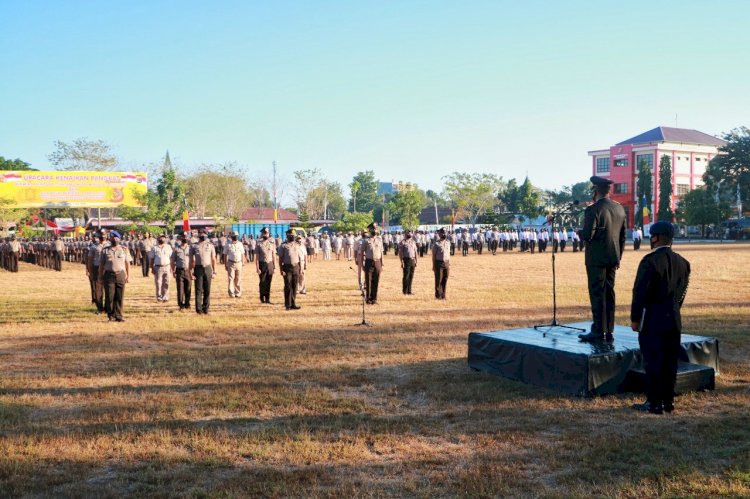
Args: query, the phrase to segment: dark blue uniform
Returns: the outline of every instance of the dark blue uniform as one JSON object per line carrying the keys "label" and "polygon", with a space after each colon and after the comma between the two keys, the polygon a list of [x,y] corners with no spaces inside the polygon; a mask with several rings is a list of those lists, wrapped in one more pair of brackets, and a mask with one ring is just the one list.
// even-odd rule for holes
{"label": "dark blue uniform", "polygon": [[661,246],[649,253],[641,260],[634,284],[631,311],[631,322],[640,324],[639,341],[644,360],[647,381],[646,392],[649,405],[653,408],[664,408],[668,411],[672,409],[682,326],[680,310],[688,288],[690,269],[690,263],[667,246]]}

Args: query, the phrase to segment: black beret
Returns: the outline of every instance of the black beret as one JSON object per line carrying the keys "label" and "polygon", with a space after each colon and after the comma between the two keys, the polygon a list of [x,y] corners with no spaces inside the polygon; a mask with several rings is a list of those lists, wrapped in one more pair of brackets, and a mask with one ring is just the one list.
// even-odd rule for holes
{"label": "black beret", "polygon": [[596,176],[590,176],[590,181],[593,185],[597,186],[602,185],[611,185],[615,182],[607,178]]}
{"label": "black beret", "polygon": [[673,238],[675,234],[675,229],[673,224],[669,222],[665,221],[659,221],[650,226],[649,231],[650,235],[667,235],[671,238]]}
{"label": "black beret", "polygon": [[366,227],[371,230],[373,229],[377,229],[378,227],[378,226],[377,222],[372,222],[371,224]]}
{"label": "black beret", "polygon": [[263,233],[269,233],[269,231],[268,227],[263,227],[260,232]]}

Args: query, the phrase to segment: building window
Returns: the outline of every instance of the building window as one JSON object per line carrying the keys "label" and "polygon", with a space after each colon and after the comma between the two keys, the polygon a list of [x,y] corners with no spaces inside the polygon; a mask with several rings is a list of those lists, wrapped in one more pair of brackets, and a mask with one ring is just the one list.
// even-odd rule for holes
{"label": "building window", "polygon": [[609,158],[597,158],[596,161],[596,172],[599,173],[605,173],[610,171],[610,165]]}
{"label": "building window", "polygon": [[646,162],[650,170],[653,170],[654,164],[654,158],[653,154],[644,154],[640,155],[636,155],[636,165],[639,170],[642,162]]}
{"label": "building window", "polygon": [[676,184],[676,187],[675,194],[680,197],[688,193],[690,189],[689,184]]}
{"label": "building window", "polygon": [[628,160],[626,159],[616,159],[614,162],[614,166],[617,167],[627,167],[628,165]]}
{"label": "building window", "polygon": [[626,183],[616,183],[615,186],[614,192],[617,194],[626,194],[628,191],[628,184]]}

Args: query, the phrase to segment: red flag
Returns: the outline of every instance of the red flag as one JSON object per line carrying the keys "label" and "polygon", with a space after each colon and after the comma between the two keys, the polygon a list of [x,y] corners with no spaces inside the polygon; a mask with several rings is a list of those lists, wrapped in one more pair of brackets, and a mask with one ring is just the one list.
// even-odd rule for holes
{"label": "red flag", "polygon": [[183,213],[183,231],[185,232],[189,232],[190,230],[189,214],[187,210],[186,209]]}

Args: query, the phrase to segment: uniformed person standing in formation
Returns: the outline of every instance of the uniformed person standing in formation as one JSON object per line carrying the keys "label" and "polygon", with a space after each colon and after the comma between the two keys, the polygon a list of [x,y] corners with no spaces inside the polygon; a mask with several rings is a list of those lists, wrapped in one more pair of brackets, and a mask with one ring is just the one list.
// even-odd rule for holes
{"label": "uniformed person standing in formation", "polygon": [[638,227],[634,227],[632,231],[633,247],[634,250],[639,250],[641,245],[642,236],[642,232],[641,231]]}
{"label": "uniformed person standing in formation", "polygon": [[4,268],[10,272],[14,273],[18,272],[18,263],[20,255],[21,247],[20,243],[16,239],[15,234],[8,239],[4,249],[3,259],[4,263]]}
{"label": "uniformed person standing in formation", "polygon": [[270,293],[272,280],[275,267],[275,258],[276,248],[275,241],[271,239],[269,229],[265,226],[261,231],[261,237],[256,246],[256,271],[259,277],[259,284],[260,302],[264,304],[272,304],[270,300]]}
{"label": "uniformed person standing in formation", "polygon": [[585,242],[585,262],[588,279],[588,288],[592,312],[593,323],[590,332],[578,336],[585,341],[594,341],[604,339],[611,341],[614,328],[615,302],[615,275],[620,263],[624,248],[626,232],[625,225],[626,216],[623,207],[618,203],[610,199],[611,180],[593,175],[590,179],[592,183],[593,204],[587,207],[584,212],[584,225],[581,231],[581,240]]}
{"label": "uniformed person standing in formation", "polygon": [[188,243],[186,235],[180,236],[171,256],[170,263],[172,274],[176,281],[176,290],[178,307],[180,311],[189,309],[191,296],[192,278],[190,271],[190,247]]}
{"label": "uniformed person standing in formation", "polygon": [[195,306],[197,314],[209,314],[210,303],[211,281],[216,272],[216,253],[214,245],[208,238],[205,232],[200,234],[200,239],[199,243],[190,249],[190,272],[195,280]]}
{"label": "uniformed person standing in formation", "polygon": [[378,231],[377,223],[373,222],[368,226],[369,234],[367,237],[363,238],[362,245],[358,254],[360,271],[364,269],[365,279],[366,303],[371,304],[377,304],[377,300],[379,280],[383,267],[383,243]]}
{"label": "uniformed person standing in formation", "polygon": [[52,247],[53,265],[54,270],[60,272],[62,269],[62,263],[65,251],[65,245],[63,241],[59,239],[59,236],[54,236],[54,239]]}
{"label": "uniformed person standing in formation", "polygon": [[631,310],[631,328],[639,333],[639,344],[643,355],[646,374],[646,387],[647,401],[642,404],[636,404],[633,408],[657,414],[674,411],[674,392],[680,347],[681,326],[681,309],[688,288],[690,272],[690,263],[672,250],[671,245],[675,233],[674,226],[670,222],[658,221],[650,229],[652,251],[641,260],[634,283]]}
{"label": "uniformed person standing in formation", "polygon": [[296,303],[296,299],[300,269],[300,252],[303,251],[303,247],[297,243],[294,229],[289,229],[286,233],[286,240],[278,249],[278,256],[280,273],[284,281],[284,301],[286,310],[297,310],[301,308]]}
{"label": "uniformed person standing in formation", "polygon": [[118,232],[112,231],[110,234],[111,245],[102,249],[101,258],[99,265],[99,279],[103,286],[105,295],[104,308],[110,321],[114,320],[120,322],[125,322],[122,314],[123,308],[125,286],[128,282],[130,269],[129,256],[126,250],[120,245],[121,237]]}
{"label": "uniformed person standing in formation", "polygon": [[399,244],[397,251],[401,262],[401,268],[403,269],[402,290],[403,294],[408,295],[412,295],[412,283],[417,263],[417,257],[418,251],[417,246],[413,238],[413,234],[411,230],[406,230],[404,238]]}
{"label": "uniformed person standing in formation", "polygon": [[243,264],[245,260],[245,249],[242,243],[239,242],[237,234],[233,232],[229,241],[225,241],[224,246],[224,255],[225,267],[227,272],[228,282],[228,295],[232,298],[240,298],[242,293],[241,284],[241,280]]}
{"label": "uniformed person standing in formation", "polygon": [[450,265],[450,244],[446,237],[446,232],[444,228],[440,228],[437,234],[438,238],[435,242],[432,248],[432,266],[435,278],[435,298],[445,300],[446,298],[446,291]]}
{"label": "uniformed person standing in formation", "polygon": [[143,277],[148,277],[151,265],[150,258],[151,250],[153,247],[153,240],[150,234],[146,234],[146,236],[140,241],[139,246],[141,254],[141,259],[142,273]]}
{"label": "uniformed person standing in formation", "polygon": [[91,240],[91,243],[87,251],[86,273],[89,280],[91,291],[91,302],[95,305],[97,310],[96,315],[101,314],[105,309],[103,298],[103,290],[102,283],[99,278],[99,270],[102,257],[103,247],[98,236],[94,235]]}
{"label": "uniformed person standing in formation", "polygon": [[167,244],[167,240],[165,235],[158,236],[158,244],[152,247],[149,258],[153,265],[153,270],[156,298],[158,302],[167,302],[169,298],[169,277],[171,262],[171,258],[173,251],[172,247]]}

